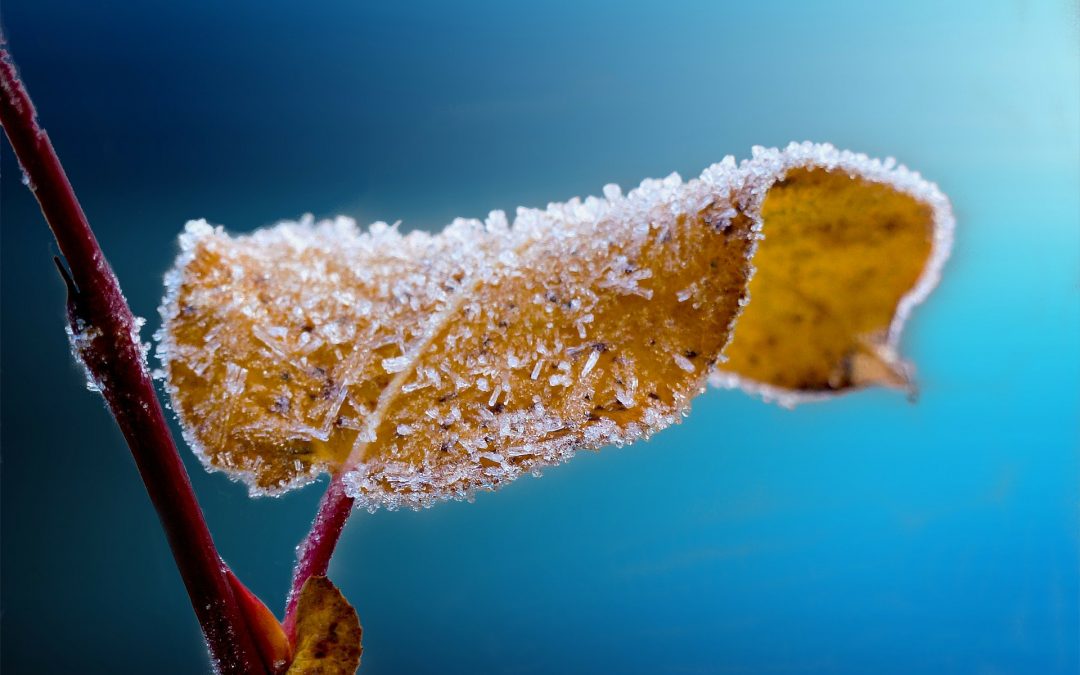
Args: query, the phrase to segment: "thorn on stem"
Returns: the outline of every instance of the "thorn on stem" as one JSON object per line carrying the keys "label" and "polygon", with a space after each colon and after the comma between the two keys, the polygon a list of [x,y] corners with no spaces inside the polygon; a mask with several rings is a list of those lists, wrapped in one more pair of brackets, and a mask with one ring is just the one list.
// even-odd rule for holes
{"label": "thorn on stem", "polygon": [[65,263],[60,256],[53,256],[53,261],[65,284],[70,299],[78,296],[79,291]]}

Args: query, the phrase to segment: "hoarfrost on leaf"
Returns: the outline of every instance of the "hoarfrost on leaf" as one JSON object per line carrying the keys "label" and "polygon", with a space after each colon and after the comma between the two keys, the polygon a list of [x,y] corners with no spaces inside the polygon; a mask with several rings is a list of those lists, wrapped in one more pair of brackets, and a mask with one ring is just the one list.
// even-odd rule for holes
{"label": "hoarfrost on leaf", "polygon": [[[499,211],[480,221],[459,218],[440,233],[408,232],[380,222],[363,231],[347,218],[317,222],[309,217],[234,238],[200,220],[186,227],[177,264],[167,277],[159,355],[168,376],[168,389],[187,438],[207,465],[246,482],[256,494],[274,494],[312,480],[321,472],[344,472],[347,489],[367,509],[427,506],[440,499],[465,497],[571,458],[576,450],[631,442],[677,422],[708,378],[753,389],[816,396],[819,379],[797,380],[801,366],[772,341],[816,345],[812,374],[823,373],[830,392],[887,380],[900,367],[895,347],[903,317],[931,288],[948,248],[952,223],[947,202],[936,188],[904,169],[821,145],[801,144],[779,151],[759,150],[741,166],[729,157],[693,180],[647,180],[625,195],[615,186],[604,186],[605,199],[576,199],[542,209],[518,209],[512,226]],[[775,219],[785,239],[815,243],[813,264],[828,268],[831,255],[857,255],[891,265],[889,246],[905,242],[902,254],[917,258],[916,273],[888,277],[888,291],[874,294],[874,321],[858,323],[867,311],[852,304],[836,305],[840,315],[794,329],[791,317],[807,309],[781,292],[751,285],[751,256]],[[783,317],[781,333],[747,330],[747,352],[739,348],[742,332],[734,332],[736,359],[723,363],[739,315],[756,311],[747,290]],[[845,226],[828,246],[788,225],[808,216]],[[758,262],[761,278],[786,265],[783,246]],[[825,276],[821,288],[830,293],[852,280]],[[850,335],[840,325],[878,326]],[[754,355],[775,365],[755,370]]]}

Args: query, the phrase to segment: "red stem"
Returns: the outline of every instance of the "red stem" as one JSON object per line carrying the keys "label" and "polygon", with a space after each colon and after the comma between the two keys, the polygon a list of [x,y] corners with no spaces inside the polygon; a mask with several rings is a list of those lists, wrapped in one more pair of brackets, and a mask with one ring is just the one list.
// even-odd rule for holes
{"label": "red stem", "polygon": [[96,240],[47,135],[37,124],[35,111],[0,36],[0,120],[69,268],[69,319],[81,345],[79,351],[91,375],[101,386],[102,393],[128,444],[140,474],[159,517],[214,660],[222,673],[265,673],[243,616],[175,445],[145,365],[132,312],[125,301],[116,278]]}
{"label": "red stem", "polygon": [[283,626],[290,640],[294,639],[295,627],[295,611],[300,591],[307,579],[313,576],[326,576],[329,562],[354,504],[354,499],[345,493],[342,477],[343,472],[339,472],[332,477],[320,503],[319,508],[311,529],[304,541],[297,548],[297,561],[287,602]]}

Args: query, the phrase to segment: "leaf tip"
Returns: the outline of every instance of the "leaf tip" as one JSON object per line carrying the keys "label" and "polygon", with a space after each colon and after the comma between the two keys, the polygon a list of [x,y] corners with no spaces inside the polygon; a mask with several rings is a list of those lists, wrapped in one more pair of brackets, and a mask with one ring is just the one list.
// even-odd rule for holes
{"label": "leaf tip", "polygon": [[293,659],[285,675],[304,675],[354,673],[359,667],[363,649],[361,644],[362,630],[357,613],[336,586],[326,576],[312,576],[304,584],[297,603]]}

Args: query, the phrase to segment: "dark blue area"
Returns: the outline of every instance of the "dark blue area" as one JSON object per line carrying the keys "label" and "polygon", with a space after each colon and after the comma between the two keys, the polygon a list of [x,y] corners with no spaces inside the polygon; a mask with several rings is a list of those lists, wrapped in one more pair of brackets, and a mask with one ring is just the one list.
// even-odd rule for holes
{"label": "dark blue area", "polygon": [[[162,276],[176,252],[175,237],[188,218],[204,217],[238,232],[310,211],[436,229],[454,217],[543,204],[678,171],[688,178],[729,153],[746,158],[752,145],[811,139],[902,160],[939,183],[957,208],[959,241],[941,287],[910,324],[903,350],[918,366],[922,395],[914,406],[895,393],[872,392],[787,412],[730,391],[705,394],[686,422],[645,444],[589,455],[494,494],[421,512],[355,514],[330,573],[359,610],[365,629],[364,673],[1080,673],[1080,459],[1080,44],[1076,6],[1068,2],[756,3],[672,2],[442,3],[4,1],[2,23],[39,111],[135,311],[156,327]],[[98,397],[84,390],[63,336],[63,288],[48,259],[55,248],[6,144],[2,145],[2,321],[1,664],[4,673],[192,673],[207,668],[202,640],[165,542],[125,447]],[[321,490],[316,486],[280,499],[249,499],[241,487],[208,473],[183,453],[223,554],[243,579],[275,608],[283,604],[295,545],[306,531]]]}

